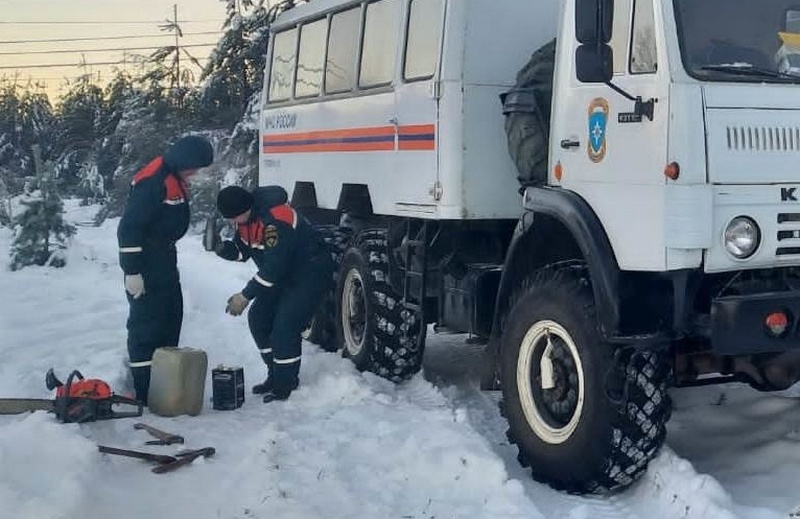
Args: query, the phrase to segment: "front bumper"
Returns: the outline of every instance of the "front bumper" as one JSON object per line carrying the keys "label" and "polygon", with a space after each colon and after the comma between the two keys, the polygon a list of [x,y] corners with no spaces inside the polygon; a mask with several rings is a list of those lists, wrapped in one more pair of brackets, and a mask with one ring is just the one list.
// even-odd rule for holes
{"label": "front bumper", "polygon": [[[778,353],[793,350],[800,350],[800,291],[787,291],[750,295],[722,297],[712,300],[711,317],[711,343],[713,351],[720,355],[737,355],[767,353]],[[784,312],[789,318],[788,329],[779,337],[772,336],[765,323],[768,315],[774,312]]]}

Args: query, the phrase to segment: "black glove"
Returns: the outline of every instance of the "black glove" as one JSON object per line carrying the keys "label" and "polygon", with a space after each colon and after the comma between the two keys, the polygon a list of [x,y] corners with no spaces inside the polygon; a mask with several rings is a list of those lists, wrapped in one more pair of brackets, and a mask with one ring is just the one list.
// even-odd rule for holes
{"label": "black glove", "polygon": [[240,253],[238,248],[234,242],[229,240],[225,240],[217,244],[214,249],[217,256],[226,260],[235,261],[239,259]]}

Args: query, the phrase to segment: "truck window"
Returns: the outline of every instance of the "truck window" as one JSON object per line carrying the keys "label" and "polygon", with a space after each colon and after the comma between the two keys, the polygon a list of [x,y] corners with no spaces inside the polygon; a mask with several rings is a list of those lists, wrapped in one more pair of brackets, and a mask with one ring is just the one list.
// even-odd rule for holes
{"label": "truck window", "polygon": [[657,53],[654,16],[653,4],[652,0],[635,0],[634,5],[631,45],[630,70],[631,74],[653,73],[657,72]]}
{"label": "truck window", "polygon": [[296,57],[296,43],[297,29],[294,28],[289,30],[278,33],[274,36],[273,51],[271,63],[269,89],[268,97],[269,101],[281,101],[289,99],[292,91],[292,87],[294,80],[294,73]]}
{"label": "truck window", "polygon": [[612,50],[613,62],[613,70],[614,74],[626,74],[628,58],[628,38],[630,31],[631,0],[616,0],[614,3],[614,10],[612,32],[612,37],[609,43]]}
{"label": "truck window", "polygon": [[767,71],[788,72],[793,65],[782,62],[784,42],[778,33],[788,28],[786,13],[798,10],[798,0],[775,0],[755,2],[751,0],[673,0],[682,60],[688,74],[702,81],[748,82],[753,83],[782,83],[788,79],[779,74],[739,73],[736,68],[755,68]]}
{"label": "truck window", "polygon": [[410,6],[405,54],[404,71],[403,78],[407,80],[428,79],[434,75],[440,44],[440,35],[442,24],[443,0],[412,0]]}
{"label": "truck window", "polygon": [[367,5],[363,41],[362,39],[361,60],[359,78],[359,86],[365,88],[390,84],[394,75],[398,37],[398,29],[400,25],[400,3],[396,0],[380,0]]}
{"label": "truck window", "polygon": [[351,90],[354,84],[355,65],[360,31],[360,18],[361,8],[357,7],[333,14],[331,20],[330,32],[328,38],[328,47],[325,77],[325,87],[326,93],[337,93]]}
{"label": "truck window", "polygon": [[322,19],[306,24],[301,27],[296,81],[295,86],[295,98],[316,96],[320,94],[323,74],[323,70],[325,46],[325,41],[327,30],[327,19]]}

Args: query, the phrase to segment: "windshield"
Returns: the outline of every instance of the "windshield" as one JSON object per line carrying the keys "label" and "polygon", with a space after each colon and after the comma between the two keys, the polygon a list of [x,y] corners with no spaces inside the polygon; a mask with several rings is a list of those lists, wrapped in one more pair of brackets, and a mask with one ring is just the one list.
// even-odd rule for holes
{"label": "windshield", "polygon": [[689,74],[701,80],[714,81],[768,82],[800,82],[800,0],[674,0],[678,33],[683,62]]}

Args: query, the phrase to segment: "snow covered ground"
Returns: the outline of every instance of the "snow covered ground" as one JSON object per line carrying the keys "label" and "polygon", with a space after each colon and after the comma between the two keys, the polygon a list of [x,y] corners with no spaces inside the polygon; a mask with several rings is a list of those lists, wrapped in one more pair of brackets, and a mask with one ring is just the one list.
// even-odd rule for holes
{"label": "snow covered ground", "polygon": [[[216,412],[208,401],[200,416],[165,418],[145,412],[144,417],[76,425],[59,424],[46,412],[0,417],[0,517],[22,519],[77,518],[360,518],[657,518],[800,518],[800,400],[791,394],[762,395],[740,385],[674,391],[675,407],[666,448],[642,480],[625,493],[603,498],[564,495],[535,482],[515,460],[516,450],[505,441],[505,425],[497,410],[497,393],[478,391],[479,347],[464,345],[462,335],[430,335],[423,373],[398,387],[372,375],[357,372],[346,359],[304,344],[300,389],[286,402],[266,404],[248,394],[242,409]],[[6,269],[12,233],[0,227],[0,397],[50,398],[44,384],[44,372],[52,366],[62,377],[77,368],[86,376],[106,379],[118,393],[130,390],[125,360],[125,322],[127,310],[117,258],[116,219],[99,227],[81,226],[71,246],[66,269],[28,268],[13,273]],[[178,245],[185,304],[182,346],[205,349],[212,367],[220,363],[243,366],[248,387],[265,375],[243,319],[224,314],[225,300],[251,277],[252,265],[227,263],[203,251],[198,236],[188,236]],[[186,448],[216,447],[216,455],[169,474],[154,475],[146,462],[97,453],[97,444],[172,454],[181,446],[143,447],[148,435],[131,427],[137,420],[186,437]],[[70,220],[87,223],[95,209],[68,204]]]}

